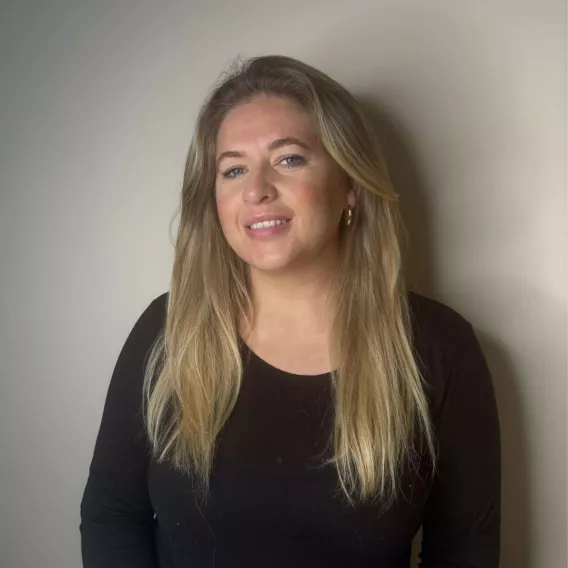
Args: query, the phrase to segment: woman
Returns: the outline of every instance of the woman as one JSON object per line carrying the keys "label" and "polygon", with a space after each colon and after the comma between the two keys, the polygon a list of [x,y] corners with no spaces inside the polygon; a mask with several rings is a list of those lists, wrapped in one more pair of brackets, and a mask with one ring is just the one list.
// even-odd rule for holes
{"label": "woman", "polygon": [[170,292],[154,300],[136,323],[120,355],[113,374],[82,504],[82,549],[85,568],[278,567],[322,566],[408,568],[412,538],[423,526],[422,567],[496,568],[499,548],[500,470],[498,423],[490,375],[469,322],[439,303],[404,291],[397,234],[398,206],[380,148],[358,104],[344,88],[320,71],[289,57],[271,56],[247,60],[219,84],[201,109],[186,166],[181,211]]}

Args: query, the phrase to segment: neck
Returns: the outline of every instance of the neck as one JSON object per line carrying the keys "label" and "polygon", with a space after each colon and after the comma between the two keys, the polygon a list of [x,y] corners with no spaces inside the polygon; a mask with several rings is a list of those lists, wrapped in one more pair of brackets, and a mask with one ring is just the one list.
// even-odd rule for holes
{"label": "neck", "polygon": [[333,315],[329,301],[335,275],[336,261],[335,257],[320,258],[318,262],[302,267],[280,271],[258,271],[251,267],[250,280],[255,319],[254,325],[256,332],[275,328],[291,333],[298,332],[307,333],[326,334],[330,328]]}

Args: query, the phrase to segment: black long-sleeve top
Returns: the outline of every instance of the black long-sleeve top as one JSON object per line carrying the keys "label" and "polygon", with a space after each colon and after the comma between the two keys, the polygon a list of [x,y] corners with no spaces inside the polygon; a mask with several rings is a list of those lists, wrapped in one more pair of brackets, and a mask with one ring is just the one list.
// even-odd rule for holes
{"label": "black long-sleeve top", "polygon": [[84,568],[274,568],[283,567],[408,568],[411,542],[419,527],[423,527],[421,563],[423,568],[497,568],[499,552],[500,482],[499,426],[490,374],[470,324],[450,308],[415,294],[410,295],[414,345],[426,386],[439,454],[435,477],[429,476],[427,467],[406,467],[401,473],[401,492],[393,506],[381,512],[381,503],[365,503],[350,507],[337,492],[337,474],[333,466],[319,467],[314,457],[325,449],[332,424],[330,375],[299,376],[276,369],[247,349],[242,388],[235,408],[219,438],[207,501],[195,489],[191,477],[151,458],[141,412],[143,374],[146,354],[165,321],[167,294],[155,299],[137,321],[120,354],[111,381],[81,508],[82,549]]}

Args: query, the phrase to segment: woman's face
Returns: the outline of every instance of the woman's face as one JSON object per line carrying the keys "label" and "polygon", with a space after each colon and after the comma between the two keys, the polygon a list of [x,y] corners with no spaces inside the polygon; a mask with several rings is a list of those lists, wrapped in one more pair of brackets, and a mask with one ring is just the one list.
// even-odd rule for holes
{"label": "woman's face", "polygon": [[216,200],[221,226],[229,244],[241,258],[256,270],[280,270],[293,268],[323,259],[329,251],[334,252],[337,245],[339,225],[347,205],[355,206],[355,194],[352,183],[324,149],[307,115],[294,100],[275,96],[259,95],[251,101],[240,105],[231,110],[224,120],[218,133],[216,149],[217,166],[216,185]]}

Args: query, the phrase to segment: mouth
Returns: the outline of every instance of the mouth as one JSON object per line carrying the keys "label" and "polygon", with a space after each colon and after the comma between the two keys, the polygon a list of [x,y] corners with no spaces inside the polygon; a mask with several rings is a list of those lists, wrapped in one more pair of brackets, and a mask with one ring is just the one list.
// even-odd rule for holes
{"label": "mouth", "polygon": [[246,232],[249,238],[262,241],[266,240],[282,238],[290,231],[291,219],[282,218],[280,219],[274,219],[258,221],[249,225],[245,225]]}
{"label": "mouth", "polygon": [[256,222],[250,225],[246,225],[247,228],[254,231],[257,230],[268,229],[279,226],[284,225],[290,222],[290,219],[280,219],[276,220],[272,220],[262,221]]}

